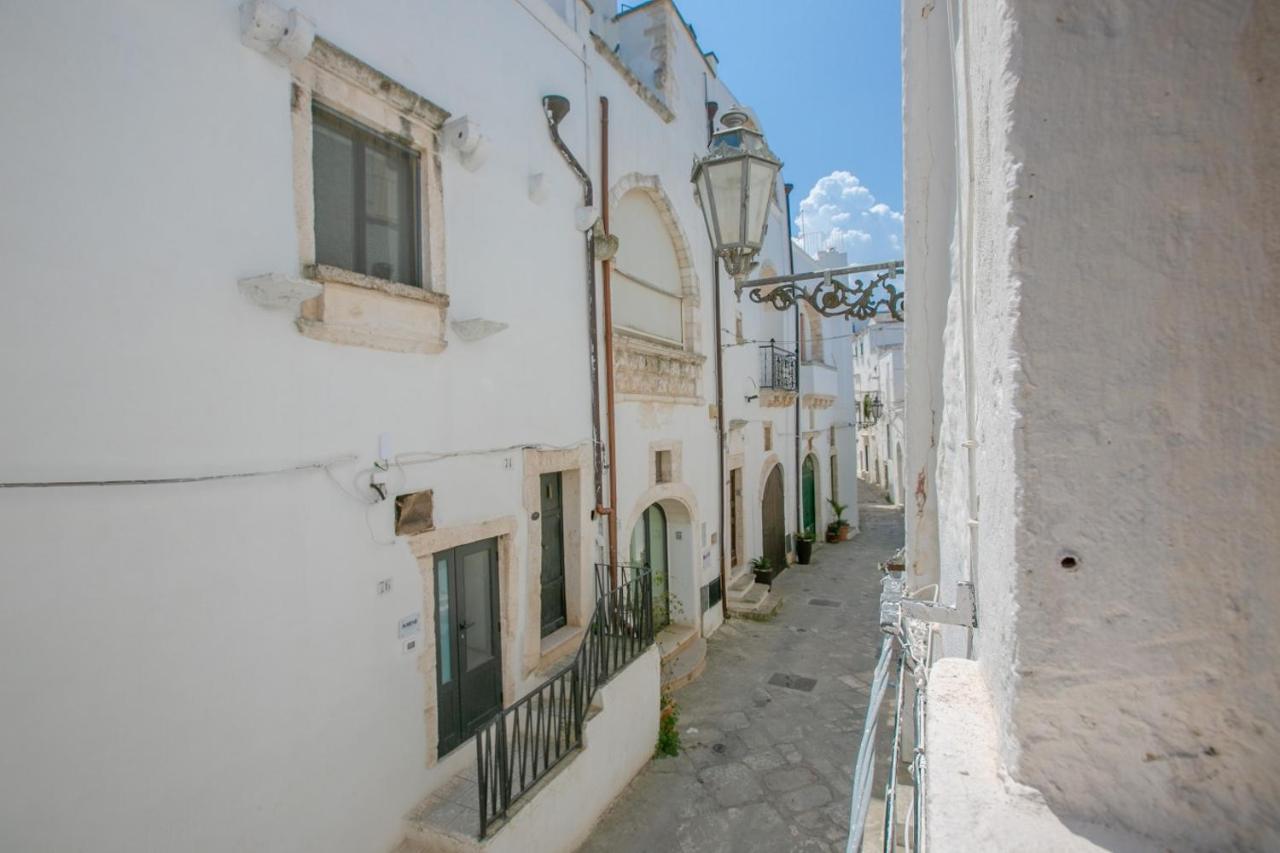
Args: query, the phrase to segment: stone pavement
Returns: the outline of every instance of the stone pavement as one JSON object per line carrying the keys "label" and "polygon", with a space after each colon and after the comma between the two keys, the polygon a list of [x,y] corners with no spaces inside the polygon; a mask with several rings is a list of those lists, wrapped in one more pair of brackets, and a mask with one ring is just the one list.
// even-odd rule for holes
{"label": "stone pavement", "polygon": [[674,695],[680,709],[681,754],[651,761],[604,815],[581,851],[590,853],[756,851],[842,851],[846,840],[852,771],[880,640],[878,625],[879,574],[876,567],[903,544],[902,511],[878,505],[880,491],[859,484],[861,533],[850,542],[818,547],[811,566],[792,566],[775,582],[786,598],[781,610],[771,623],[731,620],[710,638],[705,675]]}

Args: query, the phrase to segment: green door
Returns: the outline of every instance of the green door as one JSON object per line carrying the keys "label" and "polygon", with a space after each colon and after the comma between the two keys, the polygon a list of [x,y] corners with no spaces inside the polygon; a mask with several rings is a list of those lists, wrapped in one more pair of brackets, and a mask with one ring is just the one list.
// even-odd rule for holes
{"label": "green door", "polygon": [[630,561],[633,566],[642,566],[650,569],[651,575],[654,630],[658,630],[668,624],[670,617],[668,598],[668,572],[667,527],[665,513],[657,503],[647,508],[635,525],[630,546]]}
{"label": "green door", "polygon": [[813,455],[808,455],[804,460],[802,467],[803,532],[816,529],[816,503],[815,464]]}

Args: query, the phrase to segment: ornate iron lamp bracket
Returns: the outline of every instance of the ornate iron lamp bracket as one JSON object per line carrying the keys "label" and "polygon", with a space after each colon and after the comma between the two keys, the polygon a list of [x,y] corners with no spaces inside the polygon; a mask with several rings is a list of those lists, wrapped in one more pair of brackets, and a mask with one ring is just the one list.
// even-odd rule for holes
{"label": "ornate iron lamp bracket", "polygon": [[[740,299],[743,290],[748,290],[751,301],[770,305],[779,310],[787,310],[801,301],[808,303],[821,315],[865,320],[875,317],[884,307],[895,320],[902,320],[904,293],[890,281],[904,273],[904,261],[898,260],[883,263],[833,269],[753,280],[738,280],[734,288]],[[837,280],[837,276],[861,275],[867,278],[854,278],[850,284]],[[810,289],[801,282],[814,280],[819,282]]]}

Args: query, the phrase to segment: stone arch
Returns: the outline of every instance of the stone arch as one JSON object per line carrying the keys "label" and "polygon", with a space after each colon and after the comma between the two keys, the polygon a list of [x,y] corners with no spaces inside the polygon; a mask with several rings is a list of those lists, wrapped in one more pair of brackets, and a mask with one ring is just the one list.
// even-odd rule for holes
{"label": "stone arch", "polygon": [[686,350],[700,352],[700,331],[696,312],[701,300],[699,281],[694,264],[690,245],[671,200],[664,189],[660,178],[656,175],[631,172],[618,179],[610,190],[608,199],[609,211],[613,214],[624,196],[633,191],[642,191],[657,209],[675,253],[679,277],[682,301],[682,318]]}
{"label": "stone arch", "polygon": [[626,526],[620,529],[619,550],[629,549],[632,535],[644,512],[655,503],[661,507],[665,516],[667,528],[668,591],[671,603],[671,621],[675,623],[700,626],[700,555],[701,543],[696,535],[699,519],[696,496],[690,487],[682,483],[666,483],[651,487],[636,498],[629,513]]}
{"label": "stone arch", "polygon": [[[776,452],[769,452],[765,457],[761,466],[756,499],[757,505],[764,499],[765,484],[773,467],[782,465]],[[786,484],[785,469],[784,471],[783,483]]]}

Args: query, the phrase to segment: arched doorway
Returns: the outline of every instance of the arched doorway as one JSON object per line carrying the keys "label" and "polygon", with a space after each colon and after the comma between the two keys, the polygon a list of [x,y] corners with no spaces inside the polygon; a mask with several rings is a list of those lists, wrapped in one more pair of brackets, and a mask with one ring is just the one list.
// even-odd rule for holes
{"label": "arched doorway", "polygon": [[632,566],[643,566],[650,570],[652,577],[652,591],[654,626],[656,631],[670,622],[669,589],[669,564],[667,544],[667,520],[665,512],[658,503],[653,503],[644,511],[634,527],[630,545],[630,561]]}
{"label": "arched doorway", "polygon": [[762,543],[764,556],[768,558],[775,572],[782,571],[787,565],[785,531],[785,500],[781,465],[774,465],[767,477],[762,499]]}
{"label": "arched doorway", "polygon": [[816,462],[814,457],[811,453],[805,457],[802,466],[802,532],[816,531]]}

